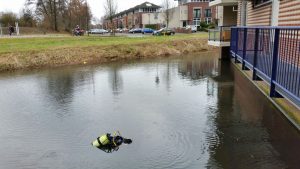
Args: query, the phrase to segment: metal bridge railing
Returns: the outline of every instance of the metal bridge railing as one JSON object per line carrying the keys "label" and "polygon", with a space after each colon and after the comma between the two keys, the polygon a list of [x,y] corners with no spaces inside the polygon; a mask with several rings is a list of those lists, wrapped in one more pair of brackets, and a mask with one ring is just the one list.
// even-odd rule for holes
{"label": "metal bridge railing", "polygon": [[229,42],[230,42],[231,32],[231,26],[221,26],[216,29],[209,29],[208,31],[209,35],[209,39],[207,40],[212,41]]}
{"label": "metal bridge railing", "polygon": [[242,63],[242,68],[253,70],[253,80],[262,79],[270,85],[270,96],[273,97],[283,96],[291,101],[299,107],[300,107],[300,27],[232,27],[231,32],[231,41],[230,52],[236,63],[238,62]]}

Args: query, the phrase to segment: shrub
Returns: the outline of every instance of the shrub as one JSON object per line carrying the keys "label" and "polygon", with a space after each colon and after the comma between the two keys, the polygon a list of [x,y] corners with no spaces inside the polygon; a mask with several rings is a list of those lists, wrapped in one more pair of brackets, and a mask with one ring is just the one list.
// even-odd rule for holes
{"label": "shrub", "polygon": [[148,24],[144,26],[146,27],[144,28],[150,28],[156,30],[158,26],[157,24]]}

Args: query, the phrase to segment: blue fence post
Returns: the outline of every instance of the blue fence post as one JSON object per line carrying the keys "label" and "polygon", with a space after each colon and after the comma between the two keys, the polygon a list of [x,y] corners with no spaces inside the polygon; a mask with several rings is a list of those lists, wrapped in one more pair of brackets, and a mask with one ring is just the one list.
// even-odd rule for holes
{"label": "blue fence post", "polygon": [[257,62],[258,49],[259,41],[259,29],[257,28],[255,28],[255,35],[254,44],[255,42],[254,47],[254,51],[253,66],[253,77],[252,75],[253,80],[257,80],[258,79],[257,76],[257,70],[256,72]]}
{"label": "blue fence post", "polygon": [[270,97],[280,97],[280,96],[276,91],[276,86],[274,82],[276,81],[277,72],[278,58],[279,39],[280,29],[276,28],[275,29],[274,43],[273,48],[273,53],[272,70],[271,78],[270,93]]}
{"label": "blue fence post", "polygon": [[238,49],[238,42],[239,36],[238,38],[239,28],[235,28],[236,30],[235,29],[236,37],[236,46],[235,44],[236,47],[234,57],[235,55],[235,63],[238,63],[237,57]]}
{"label": "blue fence post", "polygon": [[244,40],[243,44],[243,48],[242,61],[242,70],[245,70],[246,68],[245,64],[245,60],[247,48],[247,30],[249,29],[245,28],[244,29],[244,37],[243,42]]}

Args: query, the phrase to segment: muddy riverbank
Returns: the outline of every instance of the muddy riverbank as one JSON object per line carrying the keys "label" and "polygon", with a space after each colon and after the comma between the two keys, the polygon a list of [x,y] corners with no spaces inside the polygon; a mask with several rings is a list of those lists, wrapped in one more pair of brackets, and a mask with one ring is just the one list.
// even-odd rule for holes
{"label": "muddy riverbank", "polygon": [[37,44],[29,50],[16,50],[12,49],[12,51],[0,53],[0,72],[24,69],[35,69],[47,67],[58,67],[66,65],[96,64],[100,63],[104,63],[122,60],[159,57],[166,57],[172,55],[178,55],[190,53],[194,53],[211,50],[214,50],[214,48],[207,46],[207,39],[202,37],[197,38],[193,38],[181,39],[183,38],[175,39],[165,39],[153,40],[153,38],[149,39],[149,41],[135,42],[130,41],[130,43],[115,43],[100,45],[96,43],[88,45],[65,45],[63,41],[61,46],[56,46],[52,48],[39,49]]}

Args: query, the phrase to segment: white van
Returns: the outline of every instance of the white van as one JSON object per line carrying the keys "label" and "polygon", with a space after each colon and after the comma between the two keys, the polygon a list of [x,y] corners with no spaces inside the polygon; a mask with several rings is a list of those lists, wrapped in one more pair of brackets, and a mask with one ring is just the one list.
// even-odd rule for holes
{"label": "white van", "polygon": [[197,32],[197,26],[195,25],[188,25],[184,28],[189,29],[191,29],[192,32]]}

